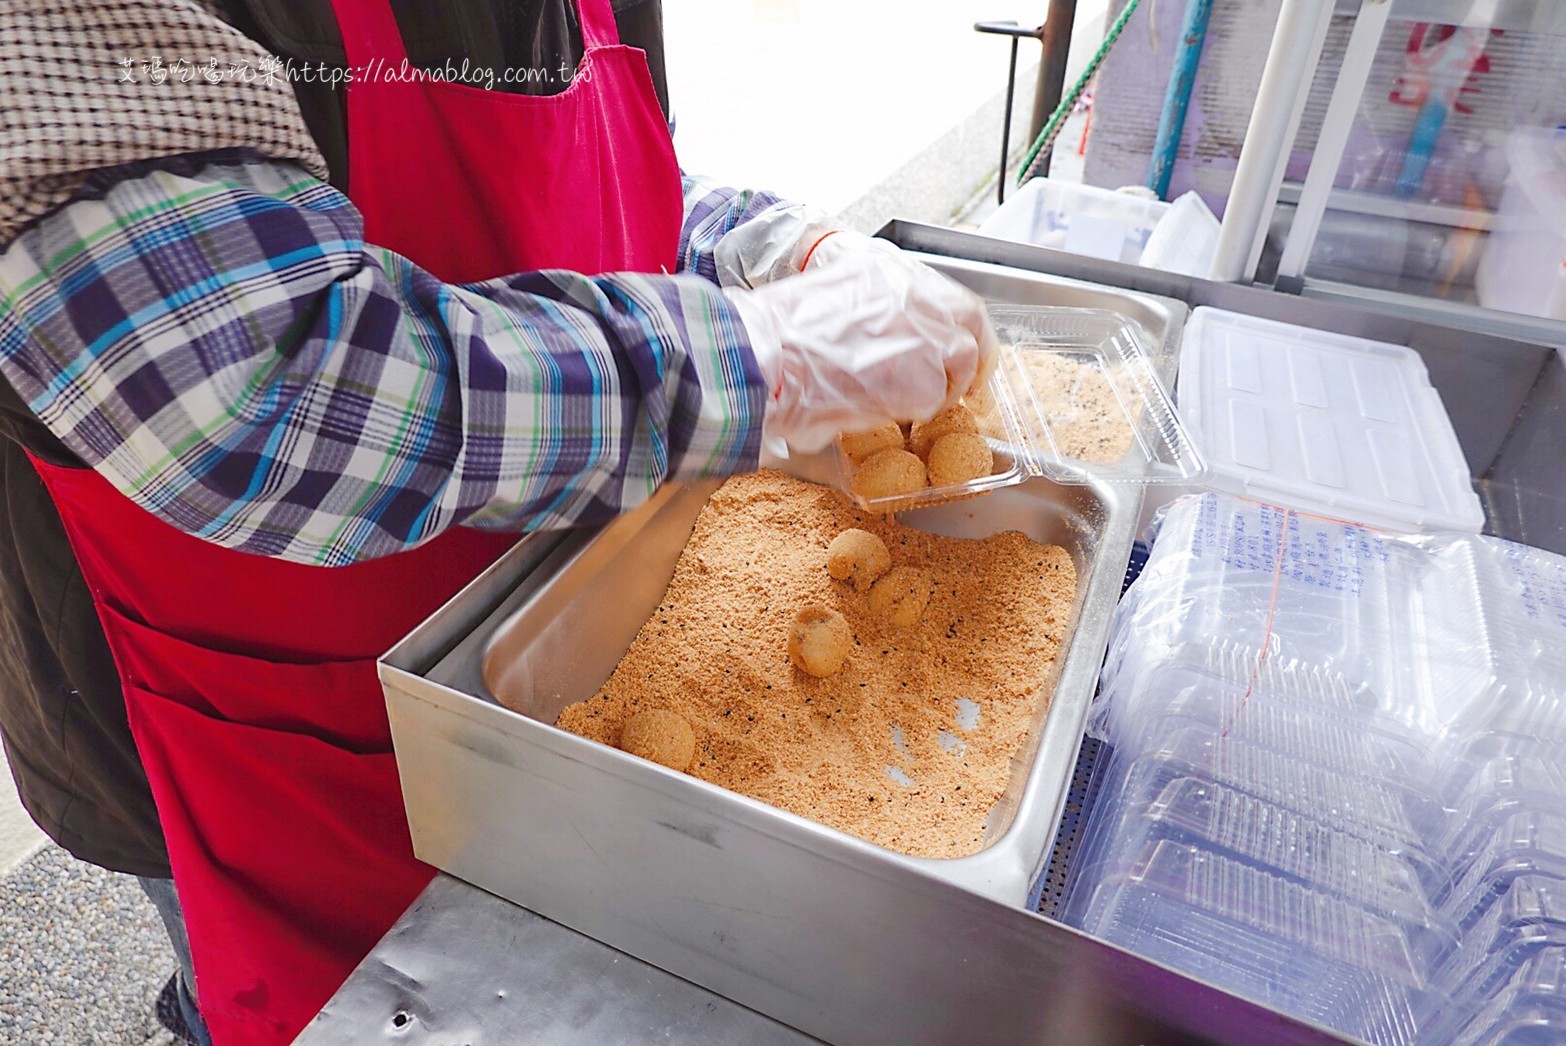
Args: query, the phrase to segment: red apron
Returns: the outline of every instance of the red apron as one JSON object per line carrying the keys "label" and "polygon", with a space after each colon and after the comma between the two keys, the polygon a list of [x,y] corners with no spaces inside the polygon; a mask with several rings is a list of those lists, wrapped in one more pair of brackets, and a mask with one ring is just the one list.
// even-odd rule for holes
{"label": "red apron", "polygon": [[[61,514],[117,661],[136,742],[151,780],[189,929],[201,1007],[217,1044],[286,1042],[299,1032],[429,880],[433,871],[412,856],[375,658],[460,588],[516,538],[456,529],[415,550],[348,568],[307,567],[226,550],[177,531],[131,503],[93,471],[36,463]],[[350,191],[365,217],[368,241],[398,249],[446,280],[471,280],[550,266],[593,272],[674,267],[682,211],[678,170],[642,51],[619,45],[609,0],[579,0],[586,57],[570,89],[554,97],[506,96],[456,84],[358,81],[349,93]],[[334,0],[351,65],[398,66],[405,51],[386,0]]]}

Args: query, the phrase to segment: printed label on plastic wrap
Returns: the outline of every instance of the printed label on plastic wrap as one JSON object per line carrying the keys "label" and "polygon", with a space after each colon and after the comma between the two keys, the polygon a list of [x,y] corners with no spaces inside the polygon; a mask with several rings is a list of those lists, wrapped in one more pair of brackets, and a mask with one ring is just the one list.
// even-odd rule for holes
{"label": "printed label on plastic wrap", "polygon": [[[1116,942],[1343,1032],[1386,1043],[1435,1041],[1487,1007],[1507,1004],[1538,947],[1566,949],[1566,936],[1507,935],[1530,874],[1566,882],[1566,721],[1566,557],[1492,537],[1464,534],[1396,536],[1220,494],[1178,499],[1163,514],[1146,568],[1117,611],[1094,727],[1114,745],[1111,767],[1086,819],[1081,853],[1089,855],[1066,900],[1066,919],[1089,926],[1095,913]],[[1246,964],[1270,949],[1289,956],[1291,969],[1328,970],[1327,959],[1372,978],[1398,967],[1413,975],[1406,1004],[1353,1012],[1333,1004],[1343,993],[1323,980],[1312,986]],[[1408,950],[1407,964],[1341,946],[1364,927],[1341,925],[1315,901],[1324,894],[1385,920]],[[1194,847],[1208,863],[1154,897],[1152,879],[1128,864],[1151,845]],[[1566,978],[1540,1000],[1551,1012],[1539,1028],[1566,1038]],[[1265,874],[1312,892],[1312,906],[1291,908],[1286,897],[1254,894]],[[1390,761],[1367,758],[1355,738],[1385,747]],[[1470,1029],[1487,1035],[1505,1023],[1485,1017]],[[1260,911],[1269,917],[1243,925],[1232,920]],[[1231,920],[1220,929],[1206,913],[1223,912]]]}
{"label": "printed label on plastic wrap", "polygon": [[1548,622],[1561,630],[1566,630],[1566,562],[1556,557],[1548,557],[1529,547],[1506,542],[1495,542],[1501,553],[1501,561],[1521,586],[1521,604],[1530,619]]}
{"label": "printed label on plastic wrap", "polygon": [[1215,495],[1205,495],[1202,500],[1192,536],[1191,552],[1194,559],[1204,558],[1210,546],[1228,567],[1270,574],[1277,572],[1282,542],[1282,575],[1296,583],[1338,592],[1357,594],[1364,589],[1368,569],[1385,566],[1391,556],[1386,542],[1359,526],[1337,524],[1294,511],[1254,503],[1222,501]]}

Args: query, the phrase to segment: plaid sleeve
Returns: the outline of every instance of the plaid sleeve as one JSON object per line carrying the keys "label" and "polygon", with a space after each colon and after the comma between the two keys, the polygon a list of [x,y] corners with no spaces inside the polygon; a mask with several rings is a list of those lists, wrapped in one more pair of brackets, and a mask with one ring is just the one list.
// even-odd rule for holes
{"label": "plaid sleeve", "polygon": [[690,175],[683,175],[683,186],[685,211],[678,258],[678,271],[693,273],[713,282],[718,280],[714,253],[718,243],[725,234],[782,202],[777,196],[765,191],[739,190],[719,186]]}
{"label": "plaid sleeve", "polygon": [[715,286],[695,275],[526,273],[471,285],[447,285],[398,255],[363,243],[361,217],[341,193],[285,164],[207,166],[197,178],[164,169],[121,182],[96,199],[79,199],[28,230],[0,256],[0,371],[53,433],[133,500],[183,530],[230,547],[314,564],[338,565],[400,551],[455,525],[533,530],[597,522],[645,501],[666,478],[725,474],[755,467],[766,389],[742,324]]}

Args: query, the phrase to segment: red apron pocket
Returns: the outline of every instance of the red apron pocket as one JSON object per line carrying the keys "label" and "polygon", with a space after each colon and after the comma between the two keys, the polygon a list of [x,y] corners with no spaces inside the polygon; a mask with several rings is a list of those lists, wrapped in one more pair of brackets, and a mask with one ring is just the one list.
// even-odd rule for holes
{"label": "red apron pocket", "polygon": [[[430,880],[434,870],[413,859],[394,758],[389,753],[359,754],[305,733],[227,721],[135,685],[126,687],[126,700],[137,742],[145,758],[194,940],[244,942],[243,948],[198,950],[195,955],[200,1001],[220,1042],[274,1041],[296,1034]],[[276,679],[254,685],[278,686]]]}
{"label": "red apron pocket", "polygon": [[217,651],[154,629],[100,603],[98,610],[125,683],[161,694],[193,709],[218,718],[276,730],[311,733],[354,753],[387,753],[392,749],[383,696],[373,658],[303,663],[282,662]]}

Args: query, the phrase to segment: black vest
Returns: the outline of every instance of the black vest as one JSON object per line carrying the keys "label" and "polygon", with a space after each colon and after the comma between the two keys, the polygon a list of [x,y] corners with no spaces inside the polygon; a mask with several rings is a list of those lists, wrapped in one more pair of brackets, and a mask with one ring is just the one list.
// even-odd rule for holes
{"label": "black vest", "polygon": [[[25,451],[59,464],[82,468],[82,463],[38,422],[7,382],[0,380],[0,689],[0,735],[24,806],[47,834],[77,857],[119,872],[167,878],[168,859],[147,780],[130,735],[117,674],[94,608],[60,521]],[[567,0],[392,0],[413,63],[430,66],[467,60],[470,68],[575,66],[582,48],[573,5]],[[345,62],[340,37],[327,0],[225,0],[233,23],[281,58],[340,66]],[[301,108],[340,189],[348,185],[344,96],[317,83],[294,83]],[[661,0],[614,0],[621,41],[646,49],[660,102],[668,112],[663,56]],[[522,77],[512,89],[543,94],[563,89],[564,82]],[[114,172],[94,180],[100,190]]]}

